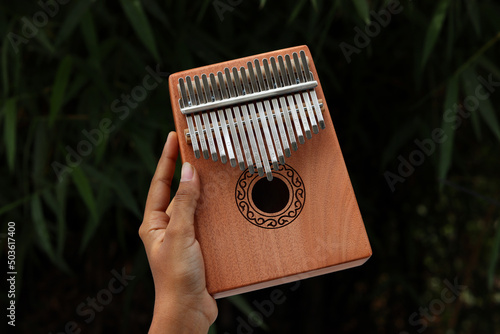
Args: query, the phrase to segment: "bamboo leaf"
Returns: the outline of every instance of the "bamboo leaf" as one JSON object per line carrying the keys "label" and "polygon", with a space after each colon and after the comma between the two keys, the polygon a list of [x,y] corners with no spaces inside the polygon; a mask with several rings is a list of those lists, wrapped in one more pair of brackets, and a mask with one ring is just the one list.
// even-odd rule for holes
{"label": "bamboo leaf", "polygon": [[120,199],[126,208],[133,212],[138,219],[142,218],[142,215],[139,209],[136,198],[133,195],[130,189],[126,184],[122,178],[116,175],[113,179],[113,187],[117,195]]}
{"label": "bamboo leaf", "polygon": [[49,122],[49,126],[52,126],[57,117],[64,102],[65,92],[68,85],[69,78],[71,73],[72,63],[72,58],[68,54],[62,61],[57,71],[54,83],[52,90],[52,94],[50,100]]}
{"label": "bamboo leaf", "polygon": [[498,119],[496,115],[496,113],[490,100],[485,100],[480,102],[479,108],[480,114],[487,125],[496,137],[499,142],[500,142],[500,127]]}
{"label": "bamboo leaf", "polygon": [[491,61],[487,58],[483,56],[478,59],[478,64],[486,70],[490,72],[498,78],[500,78],[500,68],[498,67]]}
{"label": "bamboo leaf", "polygon": [[55,190],[56,191],[57,209],[56,215],[57,219],[57,255],[62,258],[64,249],[64,243],[66,239],[66,210],[67,188],[67,178],[65,178],[60,182],[58,183]]}
{"label": "bamboo leaf", "polygon": [[217,331],[215,323],[211,325],[209,329],[208,334],[217,334]]}
{"label": "bamboo leaf", "polygon": [[[445,179],[451,165],[455,127],[454,129],[455,123],[448,118],[447,113],[456,106],[458,102],[459,86],[459,82],[458,77],[454,76],[448,81],[443,109],[444,109],[443,115],[443,119],[441,128],[443,129],[444,133],[443,137],[448,139],[441,144],[440,153],[438,164],[438,179],[441,180]],[[443,189],[444,183],[440,182],[440,189]],[[458,117],[456,113],[454,117]]]}
{"label": "bamboo leaf", "polygon": [[94,220],[98,220],[97,208],[95,198],[91,188],[90,183],[87,177],[81,168],[82,167],[78,167],[73,170],[72,174],[72,178],[82,199],[86,205],[89,210],[91,216]]}
{"label": "bamboo leaf", "polygon": [[4,120],[4,139],[6,150],[7,162],[10,171],[13,171],[15,166],[16,139],[17,125],[17,102],[15,97],[7,99],[3,108]]}
{"label": "bamboo leaf", "polygon": [[[466,70],[462,71],[462,82],[465,94],[468,96],[475,96],[475,91],[473,86],[473,82],[478,80],[474,79],[474,75],[468,67]],[[478,140],[481,140],[482,136],[481,128],[478,113],[473,111],[471,114],[471,119],[473,130]]]}
{"label": "bamboo leaf", "polygon": [[81,27],[82,33],[84,37],[85,43],[89,52],[90,56],[90,64],[99,70],[100,66],[100,55],[97,36],[93,19],[89,10],[83,16],[81,22]]}
{"label": "bamboo leaf", "polygon": [[8,65],[8,52],[9,48],[7,42],[8,44],[8,38],[5,38],[2,46],[1,59],[2,80],[3,88],[3,92],[4,98],[7,98],[10,89]]}
{"label": "bamboo leaf", "polygon": [[491,291],[493,289],[493,285],[495,277],[495,271],[498,261],[500,250],[500,223],[499,225],[497,221],[497,224],[494,242],[491,253],[491,257],[488,269],[488,275],[487,273],[488,281],[488,287]]}
{"label": "bamboo leaf", "polygon": [[311,0],[312,8],[313,6],[314,11],[318,12],[318,1],[316,0]]}
{"label": "bamboo leaf", "polygon": [[297,3],[293,9],[291,14],[288,20],[288,24],[292,23],[297,17],[301,11],[304,5],[306,4],[307,0],[301,0],[301,1]]}
{"label": "bamboo leaf", "polygon": [[369,24],[370,23],[369,10],[369,6],[367,1],[365,0],[353,0],[353,2],[358,14],[365,24]]}
{"label": "bamboo leaf", "polygon": [[123,179],[118,173],[110,177],[108,174],[102,173],[96,169],[92,167],[88,166],[86,169],[91,177],[95,177],[99,183],[108,187],[114,190],[116,194],[126,208],[135,214],[138,218],[142,218],[142,213],[140,212],[138,204],[136,199],[133,195],[130,189],[127,185]]}
{"label": "bamboo leaf", "polygon": [[[248,316],[255,311],[253,309],[249,302],[240,295],[236,295],[234,296],[228,297],[228,300],[234,305],[242,312],[248,317]],[[269,331],[269,328],[262,319],[256,318],[258,319],[254,319],[258,326],[266,331]]]}
{"label": "bamboo leaf", "polygon": [[44,30],[40,29],[36,35],[36,37],[35,37],[40,43],[48,51],[50,55],[53,55],[55,53],[55,49],[53,45],[51,43]]}
{"label": "bamboo leaf", "polygon": [[476,0],[466,0],[465,3],[467,7],[467,11],[468,13],[477,36],[481,38],[481,29],[479,12]]}
{"label": "bamboo leaf", "polygon": [[48,254],[51,259],[55,258],[53,249],[50,240],[50,236],[48,228],[47,223],[44,217],[40,198],[38,195],[34,195],[31,200],[31,213],[35,231],[39,241],[40,245],[44,251]]}
{"label": "bamboo leaf", "polygon": [[[476,89],[481,83],[477,79],[477,73],[473,69],[469,68],[465,70],[462,75],[467,96],[471,98],[471,100],[477,100],[479,103],[478,108],[479,114],[483,119],[486,124],[500,142],[500,126],[494,109],[489,97],[480,96],[476,93]],[[473,115],[477,111],[472,111]]]}
{"label": "bamboo leaf", "polygon": [[433,49],[436,43],[438,37],[441,31],[444,21],[446,17],[447,10],[449,6],[449,0],[441,0],[438,4],[427,30],[426,35],[424,42],[424,47],[420,67],[422,69],[424,68]]}
{"label": "bamboo leaf", "polygon": [[89,9],[92,0],[82,0],[76,2],[67,15],[65,15],[65,18],[60,29],[59,28],[59,33],[56,39],[55,44],[57,46],[61,45],[62,43],[66,41],[73,31],[81,21],[83,16]]}
{"label": "bamboo leaf", "polygon": [[155,40],[149,21],[147,17],[139,0],[120,0],[123,9],[138,37],[141,41],[148,49],[155,58],[157,62],[160,62],[160,59]]}
{"label": "bamboo leaf", "polygon": [[[163,10],[158,4],[156,0],[143,0],[144,7],[148,13],[155,17],[157,19],[161,22],[167,27],[170,28],[170,26],[169,21],[167,16]],[[200,15],[203,15],[206,8],[211,2],[212,1],[204,1],[198,15],[198,20],[200,19]]]}
{"label": "bamboo leaf", "polygon": [[[79,251],[81,255],[86,248],[88,244],[94,235],[96,230],[99,226],[99,218],[90,216],[87,221],[83,233],[81,245]],[[99,187],[97,191],[97,195],[96,197],[97,201],[97,205],[96,205],[98,212],[103,212],[109,207],[111,200],[112,195],[109,187]]]}

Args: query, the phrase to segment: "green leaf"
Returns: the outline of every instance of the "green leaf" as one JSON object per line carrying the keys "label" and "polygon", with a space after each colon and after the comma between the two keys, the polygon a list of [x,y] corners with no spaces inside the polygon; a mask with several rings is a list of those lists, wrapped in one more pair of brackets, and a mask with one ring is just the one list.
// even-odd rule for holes
{"label": "green leaf", "polygon": [[301,11],[303,7],[307,2],[307,0],[302,0],[296,4],[292,11],[288,20],[288,24],[292,23],[297,17]]}
{"label": "green leaf", "polygon": [[483,56],[478,58],[478,64],[485,69],[490,72],[498,78],[500,78],[500,68],[495,65],[492,61],[487,58]]}
{"label": "green leaf", "polygon": [[49,122],[49,126],[52,126],[58,115],[64,102],[65,92],[68,85],[69,78],[71,73],[72,65],[72,58],[68,54],[62,61],[57,71],[54,83],[52,90],[52,94],[50,100]]}
{"label": "green leaf", "polygon": [[143,8],[139,0],[120,0],[122,7],[138,37],[141,41],[148,49],[155,58],[157,62],[160,62],[160,59],[155,40],[152,30],[147,17],[144,12]]}
{"label": "green leaf", "polygon": [[479,109],[480,114],[487,125],[496,137],[499,142],[500,142],[500,128],[498,119],[496,115],[496,113],[492,104],[490,100],[485,100],[480,102]]}
{"label": "green leaf", "polygon": [[91,177],[95,177],[98,182],[103,185],[114,190],[116,194],[126,208],[135,214],[138,218],[142,218],[142,213],[140,212],[137,200],[133,195],[130,189],[119,173],[115,173],[114,175],[110,176],[106,173],[102,173],[93,167],[87,166],[86,169]]}
{"label": "green leaf", "polygon": [[476,0],[468,0],[464,2],[467,6],[467,11],[471,20],[473,26],[476,33],[477,37],[481,37],[481,29],[479,12]]}
{"label": "green leaf", "polygon": [[[234,296],[228,297],[228,300],[234,305],[242,312],[248,317],[248,316],[255,311],[253,309],[249,302],[240,295],[236,295]],[[254,318],[255,321],[260,328],[266,330],[264,331],[268,331],[270,330],[263,320],[259,321],[257,321],[261,319],[257,318]]]}
{"label": "green leaf", "polygon": [[148,170],[150,172],[153,174],[156,168],[157,161],[157,157],[153,151],[151,147],[150,143],[140,136],[138,135],[133,135],[132,137],[135,145],[135,149],[138,154]]}
{"label": "green leaf", "polygon": [[64,22],[59,30],[59,33],[56,39],[55,44],[57,47],[67,40],[67,38],[71,35],[73,31],[80,22],[83,16],[88,10],[92,1],[93,0],[82,0],[76,2],[69,12],[65,16]]}
{"label": "green leaf", "polygon": [[101,68],[100,67],[100,55],[97,36],[93,19],[89,10],[83,16],[81,22],[81,27],[82,33],[84,37],[85,43],[89,52],[90,56],[89,62],[97,69]]}
{"label": "green leaf", "polygon": [[[455,122],[451,121],[446,115],[449,110],[454,108],[457,103],[458,105],[459,83],[458,76],[454,76],[448,81],[445,99],[443,108],[444,108],[442,125],[441,127],[444,132],[444,136],[448,139],[441,144],[440,153],[438,164],[438,179],[443,180],[445,179],[451,165],[455,128],[454,130]],[[440,189],[443,189],[444,183],[440,182]],[[456,113],[454,117],[460,117]]]}
{"label": "green leaf", "polygon": [[[483,119],[486,124],[497,138],[500,142],[500,126],[493,106],[489,97],[485,99],[480,96],[476,93],[476,89],[479,85],[483,85],[477,80],[477,73],[473,69],[469,68],[463,71],[464,88],[465,87],[467,96],[472,98],[470,99],[479,101],[478,111],[479,109],[479,114]],[[483,94],[486,94],[487,90],[483,87]],[[472,111],[473,114],[477,111]]]}
{"label": "green leaf", "polygon": [[32,220],[34,225],[34,229],[41,247],[47,253],[51,259],[55,258],[53,249],[50,240],[50,236],[48,228],[47,223],[44,216],[40,198],[38,195],[34,195],[31,200],[31,210]]}
{"label": "green leaf", "polygon": [[92,218],[97,221],[98,219],[97,208],[95,198],[91,188],[90,183],[87,177],[81,168],[82,167],[78,167],[73,170],[72,175],[73,182],[76,186],[81,197],[84,202],[89,210]]}
{"label": "green leaf", "polygon": [[4,98],[7,98],[9,91],[10,87],[9,78],[8,73],[9,75],[8,66],[8,52],[9,48],[7,42],[8,44],[8,38],[5,38],[2,46],[1,61],[2,78],[3,90]]}
{"label": "green leaf", "polygon": [[263,9],[265,5],[267,0],[260,0],[259,9]]}
{"label": "green leaf", "polygon": [[493,289],[493,285],[495,277],[495,271],[497,264],[499,256],[500,250],[500,225],[497,220],[496,232],[494,242],[491,253],[491,257],[488,269],[488,275],[487,273],[488,281],[488,287],[491,291]]}
{"label": "green leaf", "polygon": [[16,111],[17,104],[16,97],[7,99],[3,108],[4,120],[4,139],[6,150],[7,161],[10,171],[13,171],[15,166],[16,141],[17,123],[17,109]]}
{"label": "green leaf", "polygon": [[64,178],[61,182],[58,183],[55,190],[56,191],[57,209],[56,213],[57,221],[57,253],[58,257],[63,258],[64,245],[66,237],[66,209],[67,189],[68,179]]}
{"label": "green leaf", "polygon": [[431,53],[433,49],[441,31],[446,15],[449,4],[449,0],[441,0],[438,5],[434,13],[426,33],[423,52],[420,66],[421,70],[424,68]]}
{"label": "green leaf", "polygon": [[113,179],[113,187],[117,195],[120,199],[126,208],[133,212],[137,218],[142,219],[142,214],[139,209],[136,198],[133,195],[130,189],[127,185],[122,178],[117,175]]}
{"label": "green leaf", "polygon": [[365,0],[353,0],[353,2],[358,14],[360,17],[365,23],[365,24],[369,24],[370,23],[369,10],[369,6],[367,1]]}
{"label": "green leaf", "polygon": [[217,334],[216,324],[215,323],[211,325],[209,329],[208,334]]}
{"label": "green leaf", "polygon": [[55,53],[55,49],[53,45],[51,44],[49,39],[46,34],[44,30],[40,29],[36,35],[36,37],[35,37],[40,43],[48,51],[50,55],[53,55]]}
{"label": "green leaf", "polygon": [[313,6],[314,11],[318,12],[318,1],[316,0],[311,0],[312,8]]}

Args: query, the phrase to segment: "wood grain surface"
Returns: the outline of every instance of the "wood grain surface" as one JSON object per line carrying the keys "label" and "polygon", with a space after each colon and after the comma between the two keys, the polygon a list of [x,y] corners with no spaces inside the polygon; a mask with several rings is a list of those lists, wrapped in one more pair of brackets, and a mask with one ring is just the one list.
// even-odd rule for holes
{"label": "wood grain surface", "polygon": [[[202,192],[195,218],[196,233],[204,255],[208,291],[217,298],[228,296],[361,265],[371,256],[372,252],[327,105],[309,49],[305,46],[299,46],[203,67],[170,75],[169,86],[175,123],[180,140],[180,150],[182,161],[189,161],[200,174]],[[300,176],[305,194],[301,211],[292,222],[279,228],[265,228],[254,225],[239,211],[237,198],[238,182],[243,172],[219,161],[196,159],[191,146],[185,141],[183,133],[187,126],[185,116],[181,114],[179,104],[178,79],[182,77],[214,73],[228,68],[246,66],[247,61],[294,53],[302,50],[306,52],[311,70],[319,85],[315,90],[319,99],[323,99],[326,128],[301,145],[285,162]],[[289,192],[294,192],[293,187],[288,183]],[[248,201],[253,202],[250,195]]]}

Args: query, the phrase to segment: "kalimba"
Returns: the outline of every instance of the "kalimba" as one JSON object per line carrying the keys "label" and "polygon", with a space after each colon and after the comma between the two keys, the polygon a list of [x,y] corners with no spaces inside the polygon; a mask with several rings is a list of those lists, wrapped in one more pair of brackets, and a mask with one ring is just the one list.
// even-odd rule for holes
{"label": "kalimba", "polygon": [[196,234],[204,257],[208,291],[216,298],[224,297],[361,265],[371,256],[371,249],[326,102],[309,49],[304,45],[180,72],[169,76],[169,87],[176,130],[179,135],[180,154],[183,162],[188,161],[195,167],[200,176],[202,191],[195,217]]}

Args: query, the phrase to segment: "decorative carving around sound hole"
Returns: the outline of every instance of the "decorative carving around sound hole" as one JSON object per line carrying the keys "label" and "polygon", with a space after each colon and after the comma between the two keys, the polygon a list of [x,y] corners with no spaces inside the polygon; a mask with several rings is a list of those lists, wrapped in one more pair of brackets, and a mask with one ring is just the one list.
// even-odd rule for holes
{"label": "decorative carving around sound hole", "polygon": [[235,192],[236,205],[245,219],[254,225],[262,228],[271,229],[281,228],[290,224],[298,217],[304,207],[305,199],[305,189],[304,184],[299,174],[290,166],[286,164],[280,166],[278,171],[273,171],[273,180],[269,181],[265,178],[259,177],[258,174],[250,174],[248,169],[242,173],[237,182]]}

